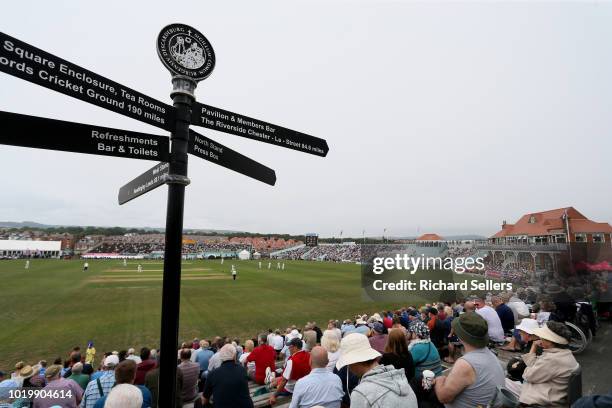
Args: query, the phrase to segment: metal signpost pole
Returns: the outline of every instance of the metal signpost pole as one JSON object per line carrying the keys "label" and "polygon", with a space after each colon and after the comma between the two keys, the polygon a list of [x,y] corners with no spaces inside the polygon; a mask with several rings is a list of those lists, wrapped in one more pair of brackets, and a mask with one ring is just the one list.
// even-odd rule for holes
{"label": "metal signpost pole", "polygon": [[167,214],[166,223],[161,323],[159,387],[159,394],[158,407],[175,407],[176,393],[177,352],[179,321],[181,272],[183,223],[185,188],[189,183],[187,176],[189,129],[191,114],[191,107],[195,99],[193,92],[197,84],[190,79],[178,76],[172,78],[173,90],[171,95],[176,112],[176,126],[171,137],[171,155],[169,172],[167,176],[168,192]]}

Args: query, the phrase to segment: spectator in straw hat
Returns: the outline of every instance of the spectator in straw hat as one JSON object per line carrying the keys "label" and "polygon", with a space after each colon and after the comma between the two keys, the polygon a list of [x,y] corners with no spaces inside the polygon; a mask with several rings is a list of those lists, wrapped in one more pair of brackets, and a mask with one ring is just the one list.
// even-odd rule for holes
{"label": "spectator in straw hat", "polygon": [[[521,403],[528,405],[543,405],[553,407],[567,407],[568,384],[570,376],[579,366],[572,353],[567,347],[571,334],[565,324],[557,322],[549,321],[544,327],[533,330],[534,335],[541,339],[533,342],[530,352],[522,356],[526,366],[523,376],[524,380],[519,399]],[[537,350],[540,346],[543,351],[538,357]]]}
{"label": "spectator in straw hat", "polygon": [[366,336],[358,333],[351,333],[344,338],[341,343],[341,355],[336,365],[338,369],[348,366],[350,371],[361,379],[359,385],[354,388],[350,396],[352,408],[375,408],[398,407],[414,408],[418,407],[416,397],[406,378],[403,369],[396,369],[392,366],[382,366],[378,364],[378,358],[382,355],[372,348]]}
{"label": "spectator in straw hat", "polygon": [[[81,401],[83,394],[81,387],[74,380],[62,378],[60,374],[63,366],[57,365],[51,365],[46,371],[45,376],[48,382],[44,389],[46,395],[34,398],[33,404],[33,408],[48,408],[58,405],[64,408],[77,408]],[[54,396],[54,391],[58,391],[58,397]]]}
{"label": "spectator in straw hat", "polygon": [[219,355],[222,362],[220,367],[210,373],[207,379],[202,397],[202,403],[205,407],[209,400],[213,397],[215,406],[223,407],[242,408],[253,408],[253,403],[249,393],[247,372],[244,367],[236,363],[236,348],[231,344],[226,344],[219,350]]}
{"label": "spectator in straw hat", "polygon": [[503,369],[496,357],[487,347],[489,339],[487,321],[477,313],[470,312],[464,314],[452,321],[452,329],[464,346],[465,354],[456,361],[450,373],[447,377],[442,376],[435,379],[435,392],[439,401],[447,407],[458,407],[463,408],[485,406],[490,403],[496,394],[498,387],[503,386],[505,381]]}

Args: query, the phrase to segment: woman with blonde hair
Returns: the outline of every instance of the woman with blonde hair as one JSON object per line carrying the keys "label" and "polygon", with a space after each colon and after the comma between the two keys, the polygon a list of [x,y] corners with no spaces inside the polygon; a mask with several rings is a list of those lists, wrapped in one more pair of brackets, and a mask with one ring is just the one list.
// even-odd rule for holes
{"label": "woman with blonde hair", "polygon": [[340,350],[339,352],[340,344],[340,340],[336,335],[335,331],[331,330],[325,330],[321,339],[321,346],[327,350],[328,358],[328,363],[326,367],[330,372],[333,372],[337,361],[340,355]]}
{"label": "woman with blonde hair", "polygon": [[245,341],[244,352],[240,355],[239,359],[239,363],[246,367],[249,377],[254,376],[255,370],[255,362],[247,362],[247,358],[254,349],[254,342],[250,339]]}

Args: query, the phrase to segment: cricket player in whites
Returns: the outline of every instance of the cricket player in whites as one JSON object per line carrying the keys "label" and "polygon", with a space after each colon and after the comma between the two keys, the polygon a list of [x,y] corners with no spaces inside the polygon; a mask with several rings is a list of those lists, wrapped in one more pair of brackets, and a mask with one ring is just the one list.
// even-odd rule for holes
{"label": "cricket player in whites", "polygon": [[231,268],[231,272],[233,280],[235,281],[237,277],[237,271],[234,265],[232,263]]}
{"label": "cricket player in whites", "polygon": [[30,261],[28,260],[26,260],[25,266],[25,270],[28,270],[30,266]]}
{"label": "cricket player in whites", "polygon": [[262,262],[260,261],[259,260],[258,265],[259,269],[263,268],[262,267]]}
{"label": "cricket player in whites", "polygon": [[140,264],[139,263],[137,269],[139,273],[142,273],[143,269],[142,265]]}

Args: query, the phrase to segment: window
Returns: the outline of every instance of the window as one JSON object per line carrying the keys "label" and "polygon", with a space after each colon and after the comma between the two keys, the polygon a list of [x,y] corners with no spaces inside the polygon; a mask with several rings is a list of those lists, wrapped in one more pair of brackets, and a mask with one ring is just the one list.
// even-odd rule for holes
{"label": "window", "polygon": [[586,234],[582,233],[576,233],[575,236],[575,242],[587,242],[587,239]]}
{"label": "window", "polygon": [[536,222],[536,217],[533,215],[531,215],[528,222],[531,224],[535,224]]}
{"label": "window", "polygon": [[594,233],[592,236],[593,242],[596,243],[603,243],[604,241],[604,234],[600,233]]}

